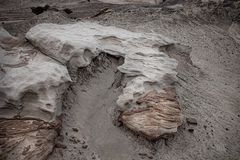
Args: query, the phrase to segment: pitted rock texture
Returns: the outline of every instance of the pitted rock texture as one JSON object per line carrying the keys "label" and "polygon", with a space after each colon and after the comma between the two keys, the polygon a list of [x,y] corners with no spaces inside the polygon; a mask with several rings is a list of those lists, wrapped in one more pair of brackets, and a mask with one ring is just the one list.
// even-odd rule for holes
{"label": "pitted rock texture", "polygon": [[61,113],[62,95],[66,88],[67,87],[66,82],[71,81],[66,67],[62,65],[58,62],[44,55],[35,49],[30,45],[26,43],[20,43],[18,39],[10,35],[3,29],[1,29],[0,44],[0,62],[1,66],[0,81],[0,93],[1,97],[0,110],[0,118],[12,118],[16,116],[25,117],[29,117],[41,119],[47,121],[55,120],[56,116]]}
{"label": "pitted rock texture", "polygon": [[52,151],[54,146],[54,140],[58,134],[55,130],[59,127],[59,123],[47,123],[43,121],[39,120],[20,120],[14,119],[10,120],[2,119],[0,122],[0,159],[15,160],[45,160]]}
{"label": "pitted rock texture", "polygon": [[[175,80],[177,62],[158,49],[161,47],[172,45],[176,43],[161,35],[151,34],[136,33],[114,27],[108,27],[89,22],[80,22],[75,24],[62,25],[50,24],[41,24],[34,27],[26,34],[26,38],[36,47],[46,54],[64,64],[67,64],[75,68],[84,67],[90,64],[91,60],[102,52],[115,56],[120,57],[120,56],[125,58],[123,65],[119,66],[118,70],[132,79],[127,82],[126,86],[123,90],[123,92],[119,97],[117,103],[121,111],[127,111],[133,108],[141,108],[142,106],[136,103],[139,97],[143,96],[154,89],[158,93],[164,92],[164,88],[167,88],[173,85]],[[180,125],[179,121],[177,119],[173,128],[165,131],[170,133],[177,131],[177,127]],[[163,134],[162,129],[158,129],[158,133],[151,138],[156,138]],[[180,115],[180,109],[179,112],[174,112],[178,118]],[[144,121],[141,125],[145,125],[149,122]],[[148,120],[152,116],[146,116]],[[161,128],[161,124],[157,126]],[[150,133],[146,135],[152,136]],[[152,115],[157,117],[157,114]]]}

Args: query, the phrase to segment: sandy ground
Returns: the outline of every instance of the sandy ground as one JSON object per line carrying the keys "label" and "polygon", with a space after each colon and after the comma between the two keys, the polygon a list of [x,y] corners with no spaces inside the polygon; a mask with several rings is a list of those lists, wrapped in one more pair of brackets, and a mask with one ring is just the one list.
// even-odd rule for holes
{"label": "sandy ground", "polygon": [[[124,5],[123,6],[107,5],[105,4],[101,6],[98,2],[92,4],[86,3],[77,3],[73,1],[67,3],[73,11],[73,14],[67,15],[60,13],[45,13],[36,17],[28,10],[31,3],[24,7],[31,18],[27,19],[21,16],[22,12],[19,12],[17,20],[22,18],[21,22],[15,22],[15,16],[0,16],[5,22],[4,27],[14,34],[24,33],[26,28],[41,22],[71,23],[79,18],[88,17],[96,14],[100,9],[108,7],[113,9],[114,11],[89,20],[98,22],[105,25],[111,25],[139,32],[153,32],[161,34],[173,39],[189,47],[182,49],[181,54],[173,48],[166,49],[170,56],[174,57],[179,61],[177,91],[183,112],[185,117],[193,117],[199,122],[197,126],[188,125],[185,121],[176,135],[167,140],[159,140],[155,142],[150,142],[141,137],[134,134],[117,123],[115,123],[115,113],[114,111],[116,98],[121,92],[121,85],[116,85],[115,81],[123,80],[123,82],[117,82],[124,84],[124,79],[120,78],[116,68],[118,64],[118,60],[111,57],[95,60],[89,68],[84,70],[80,70],[78,82],[74,83],[66,94],[65,105],[63,116],[63,127],[57,142],[57,147],[49,158],[50,160],[67,159],[86,160],[90,159],[113,160],[138,160],[142,159],[167,160],[239,160],[240,154],[240,98],[240,45],[236,38],[240,33],[230,34],[229,29],[232,25],[232,21],[224,16],[222,11],[220,15],[203,13],[196,6],[193,10],[191,5],[186,5],[184,10],[171,10],[164,8],[156,7]],[[80,11],[78,9],[85,5],[85,11],[87,5],[91,5],[86,9],[88,14],[83,16],[84,9]],[[49,18],[49,15],[55,15],[55,18]],[[37,19],[37,21],[31,21],[32,17]],[[13,6],[10,2],[5,6]],[[65,18],[70,17],[74,16],[74,19]],[[6,12],[1,8],[1,13]],[[60,4],[61,8],[66,4]],[[193,132],[188,131],[193,128]]]}
{"label": "sandy ground", "polygon": [[152,157],[151,152],[151,144],[147,145],[139,144],[142,138],[137,139],[134,135],[125,132],[123,128],[117,126],[118,124],[113,121],[115,116],[116,100],[121,93],[124,76],[116,70],[119,63],[117,59],[110,57],[105,57],[105,56],[93,61],[91,66],[86,69],[79,70],[79,81],[73,85],[67,95],[66,102],[63,104],[66,106],[64,111],[63,124],[61,135],[64,139],[60,139],[60,143],[64,144],[67,148],[64,150],[60,149],[56,149],[50,157],[49,160],[62,159],[98,159],[113,160],[132,159],[132,157],[136,157],[140,158],[139,153],[147,154]]}

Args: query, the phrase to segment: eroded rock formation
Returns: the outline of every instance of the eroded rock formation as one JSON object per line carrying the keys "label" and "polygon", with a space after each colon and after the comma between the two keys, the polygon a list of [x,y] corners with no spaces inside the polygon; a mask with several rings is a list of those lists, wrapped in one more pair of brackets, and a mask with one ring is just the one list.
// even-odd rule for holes
{"label": "eroded rock formation", "polygon": [[118,106],[118,110],[122,112],[119,119],[130,129],[145,136],[149,139],[157,139],[163,135],[176,132],[179,125],[181,125],[181,112],[176,98],[174,86],[177,62],[159,49],[176,43],[160,35],[136,33],[125,30],[119,28],[103,26],[95,23],[85,22],[80,22],[75,24],[62,25],[52,24],[41,24],[34,27],[26,34],[26,38],[32,43],[22,42],[1,28],[0,33],[0,58],[1,68],[0,91],[1,97],[0,112],[1,124],[0,129],[1,151],[1,155],[9,155],[7,159],[45,159],[52,150],[54,144],[54,140],[57,135],[56,131],[60,126],[56,118],[61,112],[63,94],[71,80],[67,68],[76,69],[88,66],[94,58],[103,53],[118,57],[124,57],[124,63],[117,69],[126,75],[129,79],[117,101]]}
{"label": "eroded rock formation", "polygon": [[3,118],[12,118],[16,116],[25,117],[32,117],[41,119],[47,121],[55,120],[55,117],[61,113],[61,96],[67,87],[65,83],[71,80],[68,74],[66,67],[46,56],[41,53],[32,47],[31,45],[18,42],[18,39],[8,34],[5,30],[1,29],[1,34],[6,36],[1,36],[0,40],[0,58],[1,68],[0,91],[1,96],[0,115]]}
{"label": "eroded rock formation", "polygon": [[[68,64],[74,68],[84,67],[90,64],[91,60],[102,52],[115,56],[120,56],[125,58],[124,64],[118,67],[118,70],[130,77],[132,77],[124,89],[117,102],[119,106],[119,108],[123,113],[121,118],[124,124],[135,131],[143,133],[148,136],[149,139],[155,139],[166,133],[172,133],[177,131],[177,127],[181,124],[180,115],[180,111],[176,98],[172,102],[173,97],[170,96],[169,91],[165,93],[166,88],[172,87],[176,73],[175,71],[177,64],[175,60],[169,57],[158,49],[165,46],[174,45],[175,42],[168,39],[160,35],[136,33],[125,30],[119,28],[103,26],[95,23],[85,22],[80,22],[75,24],[62,25],[50,24],[41,24],[34,27],[26,34],[26,38],[34,45],[47,55],[64,64]],[[140,97],[144,96],[149,92],[155,90],[156,92],[153,98],[157,99],[156,94],[165,95],[165,98],[159,100],[156,105],[148,106],[140,105],[138,102]],[[150,112],[142,112],[145,117],[143,121],[139,121],[137,125],[133,118],[139,119],[138,114],[132,114],[128,116],[135,107],[137,112],[145,108],[151,108]],[[166,108],[166,112],[154,112],[165,108]],[[159,114],[164,114],[163,119],[159,118]],[[154,123],[155,120],[159,121],[158,123]],[[153,103],[148,100],[148,104]],[[170,98],[168,100],[166,95]],[[146,128],[143,126],[149,126]],[[154,134],[149,132],[155,132]],[[175,91],[170,92],[175,93]]]}
{"label": "eroded rock formation", "polygon": [[56,116],[61,115],[62,95],[67,86],[67,82],[71,80],[68,74],[67,68],[58,62],[44,55],[35,49],[30,45],[12,36],[2,28],[0,28],[0,76],[0,154],[0,158],[7,159],[16,159],[23,160],[30,159],[45,159],[52,150],[54,145],[54,140],[57,135],[56,129],[59,128],[59,125],[53,125],[56,121]]}

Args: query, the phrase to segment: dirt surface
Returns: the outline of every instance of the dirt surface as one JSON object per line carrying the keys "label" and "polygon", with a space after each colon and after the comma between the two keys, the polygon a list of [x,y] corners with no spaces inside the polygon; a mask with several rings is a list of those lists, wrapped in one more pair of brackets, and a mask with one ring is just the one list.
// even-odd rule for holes
{"label": "dirt surface", "polygon": [[61,143],[68,148],[63,150],[61,149],[56,149],[49,159],[53,160],[58,159],[102,159],[109,160],[116,159],[114,160],[130,159],[133,157],[141,157],[137,154],[142,152],[152,157],[150,146],[141,145],[141,141],[145,140],[141,138],[137,139],[134,135],[126,133],[123,128],[115,125],[119,125],[114,118],[117,113],[115,110],[116,108],[116,101],[122,90],[121,83],[124,83],[124,76],[117,70],[117,66],[120,65],[119,61],[115,58],[107,56],[101,56],[96,58],[90,66],[85,69],[80,69],[79,72],[78,82],[71,86],[71,89],[68,93],[64,104],[65,106],[63,121],[63,126],[61,134],[62,139],[57,143]]}
{"label": "dirt surface", "polygon": [[[49,2],[60,8],[71,8],[73,12],[69,15],[61,12],[48,11],[37,16],[31,13],[30,7],[38,5],[43,2],[22,1],[22,5],[18,6],[12,1],[4,1],[0,3],[6,6],[0,10],[0,19],[6,24],[2,25],[13,34],[25,34],[26,28],[41,22],[41,17],[46,17],[44,22],[69,23],[94,15],[104,8],[109,8],[114,11],[87,20],[97,21],[101,24],[115,26],[134,31],[141,32],[158,33],[173,39],[186,46],[180,53],[173,48],[166,48],[167,53],[179,61],[177,91],[179,101],[185,117],[197,119],[197,125],[188,124],[185,120],[176,135],[166,140],[162,139],[154,142],[150,142],[126,129],[116,122],[115,102],[117,97],[121,92],[121,84],[125,82],[118,73],[116,68],[119,64],[118,60],[111,57],[105,58],[105,60],[95,60],[91,66],[84,70],[79,71],[79,80],[71,86],[66,95],[62,130],[56,144],[56,148],[49,158],[50,160],[67,159],[78,159],[82,160],[89,159],[116,160],[133,160],[147,159],[178,160],[182,159],[187,160],[239,160],[240,154],[240,84],[240,45],[238,40],[239,34],[238,10],[211,3],[205,4],[195,2],[171,1],[164,2],[166,5],[152,6],[116,5],[105,4],[98,2],[77,2],[73,1],[66,3],[53,1]],[[167,8],[177,3],[183,5],[182,7]],[[32,23],[32,19],[38,20]],[[10,11],[15,13],[10,15]]]}

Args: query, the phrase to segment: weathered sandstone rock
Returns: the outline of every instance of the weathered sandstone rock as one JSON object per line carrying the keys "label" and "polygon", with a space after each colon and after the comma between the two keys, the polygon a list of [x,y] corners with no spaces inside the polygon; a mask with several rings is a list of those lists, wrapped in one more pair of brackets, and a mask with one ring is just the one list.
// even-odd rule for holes
{"label": "weathered sandstone rock", "polygon": [[156,91],[152,91],[148,92],[145,96],[142,97],[137,100],[137,104],[142,105],[140,104],[147,105],[143,108],[133,109],[129,111],[125,111],[120,117],[122,122],[128,127],[136,132],[137,132],[143,135],[147,138],[151,140],[157,139],[158,138],[163,135],[177,132],[177,129],[180,124],[181,126],[181,111],[178,103],[176,97],[174,88],[167,88],[161,93],[157,93]]}
{"label": "weathered sandstone rock", "polygon": [[0,81],[0,93],[1,97],[0,110],[0,118],[13,118],[14,116],[38,118],[47,121],[54,120],[56,116],[61,113],[61,97],[66,88],[65,82],[71,81],[67,71],[66,67],[62,65],[56,61],[42,54],[31,46],[27,44],[22,44],[16,43],[17,39],[8,34],[8,33],[1,28],[1,35],[6,35],[0,37],[0,62],[1,66]]}
{"label": "weathered sandstone rock", "polygon": [[[153,139],[157,138],[163,134],[176,132],[177,128],[180,124],[180,111],[176,98],[172,101],[165,97],[160,104],[161,98],[158,100],[156,105],[147,106],[147,111],[140,113],[143,115],[135,114],[131,114],[131,109],[136,108],[137,112],[141,108],[146,108],[146,106],[136,102],[140,99],[139,98],[154,90],[156,95],[161,95],[165,93],[165,89],[171,87],[174,82],[176,71],[177,62],[158,49],[161,47],[172,45],[176,43],[160,35],[150,34],[136,33],[114,27],[107,27],[95,23],[85,22],[81,22],[74,24],[63,25],[49,24],[41,24],[34,27],[26,34],[26,38],[35,46],[47,55],[55,59],[64,64],[67,64],[73,67],[84,67],[90,64],[91,60],[102,52],[115,56],[121,56],[125,58],[124,64],[117,68],[128,77],[132,77],[124,89],[117,102],[120,110],[124,112],[121,119],[128,127],[149,137],[149,139]],[[137,123],[136,123],[135,119],[143,119]],[[156,112],[159,110],[166,110],[166,112]],[[160,114],[165,118],[158,118]],[[158,98],[158,96],[153,96],[154,98]],[[138,116],[145,116],[141,118]],[[175,93],[175,91],[170,92]]]}
{"label": "weathered sandstone rock", "polygon": [[0,159],[15,160],[44,160],[52,151],[57,134],[56,129],[60,127],[56,122],[56,117],[61,113],[62,99],[62,95],[68,85],[65,83],[71,80],[65,66],[41,53],[28,44],[20,41],[20,40],[12,36],[0,26]]}

